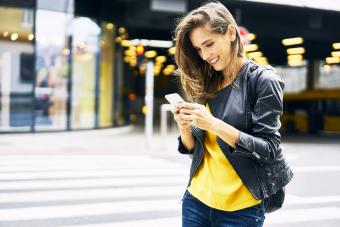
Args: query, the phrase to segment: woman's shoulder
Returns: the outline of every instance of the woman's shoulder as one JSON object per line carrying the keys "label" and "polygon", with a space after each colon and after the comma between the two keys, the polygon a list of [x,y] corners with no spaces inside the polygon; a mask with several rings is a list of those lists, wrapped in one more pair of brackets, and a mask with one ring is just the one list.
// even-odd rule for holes
{"label": "woman's shoulder", "polygon": [[282,92],[282,91],[284,87],[284,82],[282,78],[271,66],[267,66],[263,67],[256,64],[256,66],[257,66],[255,70],[251,71],[250,70],[251,74],[249,81],[251,90],[256,90],[257,93],[266,93],[275,91],[277,92],[278,91]]}
{"label": "woman's shoulder", "polygon": [[283,84],[284,82],[281,75],[277,73],[273,67],[269,65],[265,66],[263,66],[257,65],[257,69],[250,73],[252,74],[250,80],[256,81],[256,84],[264,84],[278,83]]}

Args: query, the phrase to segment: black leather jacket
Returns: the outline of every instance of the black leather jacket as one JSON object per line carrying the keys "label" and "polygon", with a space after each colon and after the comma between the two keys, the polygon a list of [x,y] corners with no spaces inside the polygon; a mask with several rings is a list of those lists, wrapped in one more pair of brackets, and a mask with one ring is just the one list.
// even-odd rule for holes
{"label": "black leather jacket", "polygon": [[[268,197],[289,183],[293,176],[293,174],[284,157],[280,144],[281,137],[278,131],[281,125],[280,120],[283,107],[283,90],[284,84],[282,78],[271,70],[269,70],[257,65],[252,61],[247,61],[236,78],[230,92],[229,96],[225,95],[225,88],[219,91],[214,99],[207,100],[213,116],[218,118],[238,129],[240,132],[240,139],[236,144],[235,148],[231,147],[224,141],[217,136],[217,143],[226,157],[230,162],[246,186],[256,199],[263,199]],[[187,150],[182,143],[180,136],[178,139],[179,143],[178,152],[192,156],[192,161],[190,172],[189,186],[194,175],[202,161],[204,156],[204,131],[196,127],[192,127],[192,132],[195,139],[195,146],[193,150]],[[251,92],[255,94],[248,94]]]}

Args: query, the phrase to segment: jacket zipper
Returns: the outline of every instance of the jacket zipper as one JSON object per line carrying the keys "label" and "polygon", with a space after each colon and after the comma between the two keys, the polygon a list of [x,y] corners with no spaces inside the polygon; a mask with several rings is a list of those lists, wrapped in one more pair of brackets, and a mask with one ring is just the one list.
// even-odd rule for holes
{"label": "jacket zipper", "polygon": [[266,198],[266,193],[263,185],[261,180],[259,176],[258,169],[255,163],[254,164],[254,165],[256,172],[258,180],[259,183],[263,193],[264,199]]}

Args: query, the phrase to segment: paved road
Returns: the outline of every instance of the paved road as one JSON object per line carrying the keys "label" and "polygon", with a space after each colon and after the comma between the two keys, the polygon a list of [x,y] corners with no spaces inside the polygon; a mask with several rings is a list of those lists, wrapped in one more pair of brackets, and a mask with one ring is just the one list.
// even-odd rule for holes
{"label": "paved road", "polygon": [[[181,198],[187,182],[190,159],[176,153],[176,133],[172,133],[164,140],[157,135],[151,148],[145,147],[145,139],[139,130],[126,128],[124,134],[119,134],[114,130],[104,130],[84,132],[4,135],[0,135],[0,227],[53,227],[57,226],[72,227],[112,227],[155,226],[170,227],[180,226]],[[279,227],[288,226],[293,227],[340,226],[340,182],[336,179],[340,179],[340,140],[335,138],[303,137],[290,137],[282,143],[287,156],[296,176],[287,189],[287,197],[284,209],[266,216],[265,227]]]}

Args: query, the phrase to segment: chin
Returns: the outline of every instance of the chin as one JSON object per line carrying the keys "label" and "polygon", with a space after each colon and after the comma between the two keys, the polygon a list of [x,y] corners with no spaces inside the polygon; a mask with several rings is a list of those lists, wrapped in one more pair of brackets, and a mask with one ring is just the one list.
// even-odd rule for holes
{"label": "chin", "polygon": [[217,71],[222,71],[223,69],[223,67],[219,65],[215,65],[217,66],[213,66],[214,70]]}

